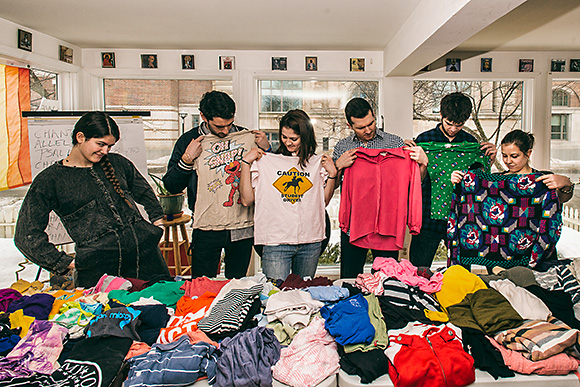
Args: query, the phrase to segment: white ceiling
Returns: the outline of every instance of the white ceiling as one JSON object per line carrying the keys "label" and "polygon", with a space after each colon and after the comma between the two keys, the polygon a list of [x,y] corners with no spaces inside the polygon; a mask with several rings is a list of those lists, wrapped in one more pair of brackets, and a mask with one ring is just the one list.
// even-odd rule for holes
{"label": "white ceiling", "polygon": [[382,50],[421,0],[316,0],[153,0],[0,0],[0,17],[61,39],[83,48],[214,49],[291,50],[311,49],[316,50]]}
{"label": "white ceiling", "polygon": [[[456,4],[476,3],[480,0],[203,0],[10,0],[0,0],[0,17],[66,41],[82,48],[203,49],[301,50],[385,50],[393,40],[400,45],[406,35],[412,38],[416,30],[410,26],[429,22],[430,15],[419,12],[420,8],[437,7],[453,9]],[[523,0],[523,4],[497,20],[492,17],[488,24],[479,22],[483,27],[459,37],[461,33],[456,30],[454,43],[436,55],[441,56],[450,50],[481,52],[492,50],[580,50],[580,0]],[[475,17],[484,19],[488,16],[480,5]],[[450,17],[448,23],[457,23]],[[420,19],[408,23],[414,17]]]}

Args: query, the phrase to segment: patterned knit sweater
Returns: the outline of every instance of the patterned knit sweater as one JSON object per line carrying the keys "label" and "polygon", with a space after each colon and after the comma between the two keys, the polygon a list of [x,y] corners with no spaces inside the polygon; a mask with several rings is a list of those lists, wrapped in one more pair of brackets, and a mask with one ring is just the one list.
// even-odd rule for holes
{"label": "patterned knit sweater", "polygon": [[474,264],[483,265],[488,267],[499,266],[506,268],[518,266],[528,266],[533,267],[540,261],[550,256],[560,236],[562,224],[561,208],[556,191],[548,189],[545,184],[535,182],[536,178],[542,174],[537,173],[518,175],[504,175],[490,174],[480,170],[466,172],[462,181],[457,185],[453,195],[447,230],[447,244],[450,264]]}

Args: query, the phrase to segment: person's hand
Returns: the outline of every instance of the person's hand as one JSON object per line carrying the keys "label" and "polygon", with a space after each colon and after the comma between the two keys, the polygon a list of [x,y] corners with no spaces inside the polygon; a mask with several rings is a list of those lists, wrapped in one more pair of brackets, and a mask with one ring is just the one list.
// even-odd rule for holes
{"label": "person's hand", "polygon": [[481,149],[484,153],[487,157],[488,156],[492,164],[495,161],[497,153],[497,149],[495,145],[493,143],[489,142],[483,142],[485,143],[481,143]]}
{"label": "person's hand", "polygon": [[459,170],[456,170],[452,172],[451,177],[451,182],[454,184],[460,183],[466,173]]}
{"label": "person's hand", "polygon": [[415,161],[420,165],[427,166],[428,164],[428,158],[422,147],[418,146],[407,146],[402,149],[411,151],[410,152],[410,158]]}
{"label": "person's hand", "polygon": [[254,162],[255,160],[259,160],[265,153],[265,151],[259,148],[252,148],[243,158],[246,162],[250,164]]}
{"label": "person's hand", "polygon": [[187,147],[182,157],[183,162],[187,164],[193,164],[195,160],[201,155],[202,149],[201,142],[204,136],[200,136],[191,141]]}
{"label": "person's hand", "polygon": [[267,151],[270,147],[270,145],[265,132],[264,132],[260,130],[253,130],[251,131],[255,136],[255,142],[258,147],[265,151]]}
{"label": "person's hand", "polygon": [[355,153],[356,153],[357,149],[356,148],[345,151],[339,158],[338,158],[335,165],[338,170],[342,170],[351,166],[354,162],[354,161],[357,157]]}
{"label": "person's hand", "polygon": [[536,178],[536,182],[542,182],[550,189],[559,189],[572,186],[572,182],[567,176],[556,174],[546,174]]}
{"label": "person's hand", "polygon": [[413,147],[417,146],[415,142],[412,140],[407,139],[403,141],[405,145],[405,146],[409,147]]}
{"label": "person's hand", "polygon": [[163,218],[161,218],[157,220],[152,223],[154,225],[158,227],[163,227]]}
{"label": "person's hand", "polygon": [[334,162],[333,161],[331,157],[326,154],[325,153],[322,157],[321,162],[322,165],[328,173],[330,178],[336,178],[338,172]]}

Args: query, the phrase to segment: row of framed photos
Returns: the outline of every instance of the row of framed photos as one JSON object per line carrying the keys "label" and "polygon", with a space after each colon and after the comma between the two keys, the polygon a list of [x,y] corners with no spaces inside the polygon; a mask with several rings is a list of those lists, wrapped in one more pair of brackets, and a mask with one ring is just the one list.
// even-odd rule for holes
{"label": "row of framed photos", "polygon": [[[32,52],[32,33],[24,30],[18,29],[18,46],[20,49]],[[73,49],[59,44],[59,60],[68,63],[73,63]]]}
{"label": "row of framed photos", "polygon": [[[457,58],[446,58],[446,71],[451,72],[461,72],[461,59]],[[534,72],[534,59],[519,59],[519,66],[518,68],[519,72]],[[552,59],[550,69],[551,72],[566,72],[566,59]],[[492,72],[492,58],[481,58],[480,71],[483,72]],[[580,59],[570,59],[569,70],[571,72],[580,72]],[[429,70],[427,68],[423,70]]]}
{"label": "row of framed photos", "polygon": [[[141,68],[158,68],[158,60],[156,54],[141,54]],[[219,56],[219,70],[235,70],[235,56]],[[102,68],[115,68],[115,52],[101,52],[101,62]],[[271,70],[286,71],[288,61],[287,57],[271,57]],[[181,57],[181,67],[185,70],[191,70],[195,69],[195,58],[193,54],[183,54]],[[350,71],[365,71],[365,58],[350,58]],[[317,56],[305,56],[305,71],[318,71]]]}

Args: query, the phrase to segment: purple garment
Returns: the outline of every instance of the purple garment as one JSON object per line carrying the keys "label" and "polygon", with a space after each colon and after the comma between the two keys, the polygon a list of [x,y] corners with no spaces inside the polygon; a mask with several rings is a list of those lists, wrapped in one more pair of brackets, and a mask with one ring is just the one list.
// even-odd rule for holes
{"label": "purple garment", "polygon": [[53,305],[55,299],[51,294],[39,293],[31,296],[23,296],[9,305],[7,312],[11,313],[22,308],[24,315],[34,317],[40,320],[47,320]]}
{"label": "purple garment", "polygon": [[44,374],[50,374],[57,369],[57,361],[63,347],[63,341],[69,330],[57,324],[47,321],[39,320],[35,320],[31,325],[27,334],[14,348],[5,358],[0,359],[0,380],[5,380],[17,377],[27,377],[32,375],[36,372]]}
{"label": "purple garment", "polygon": [[5,288],[7,289],[0,289],[0,312],[6,312],[9,306],[12,302],[21,298],[23,296],[18,291],[10,288]]}

